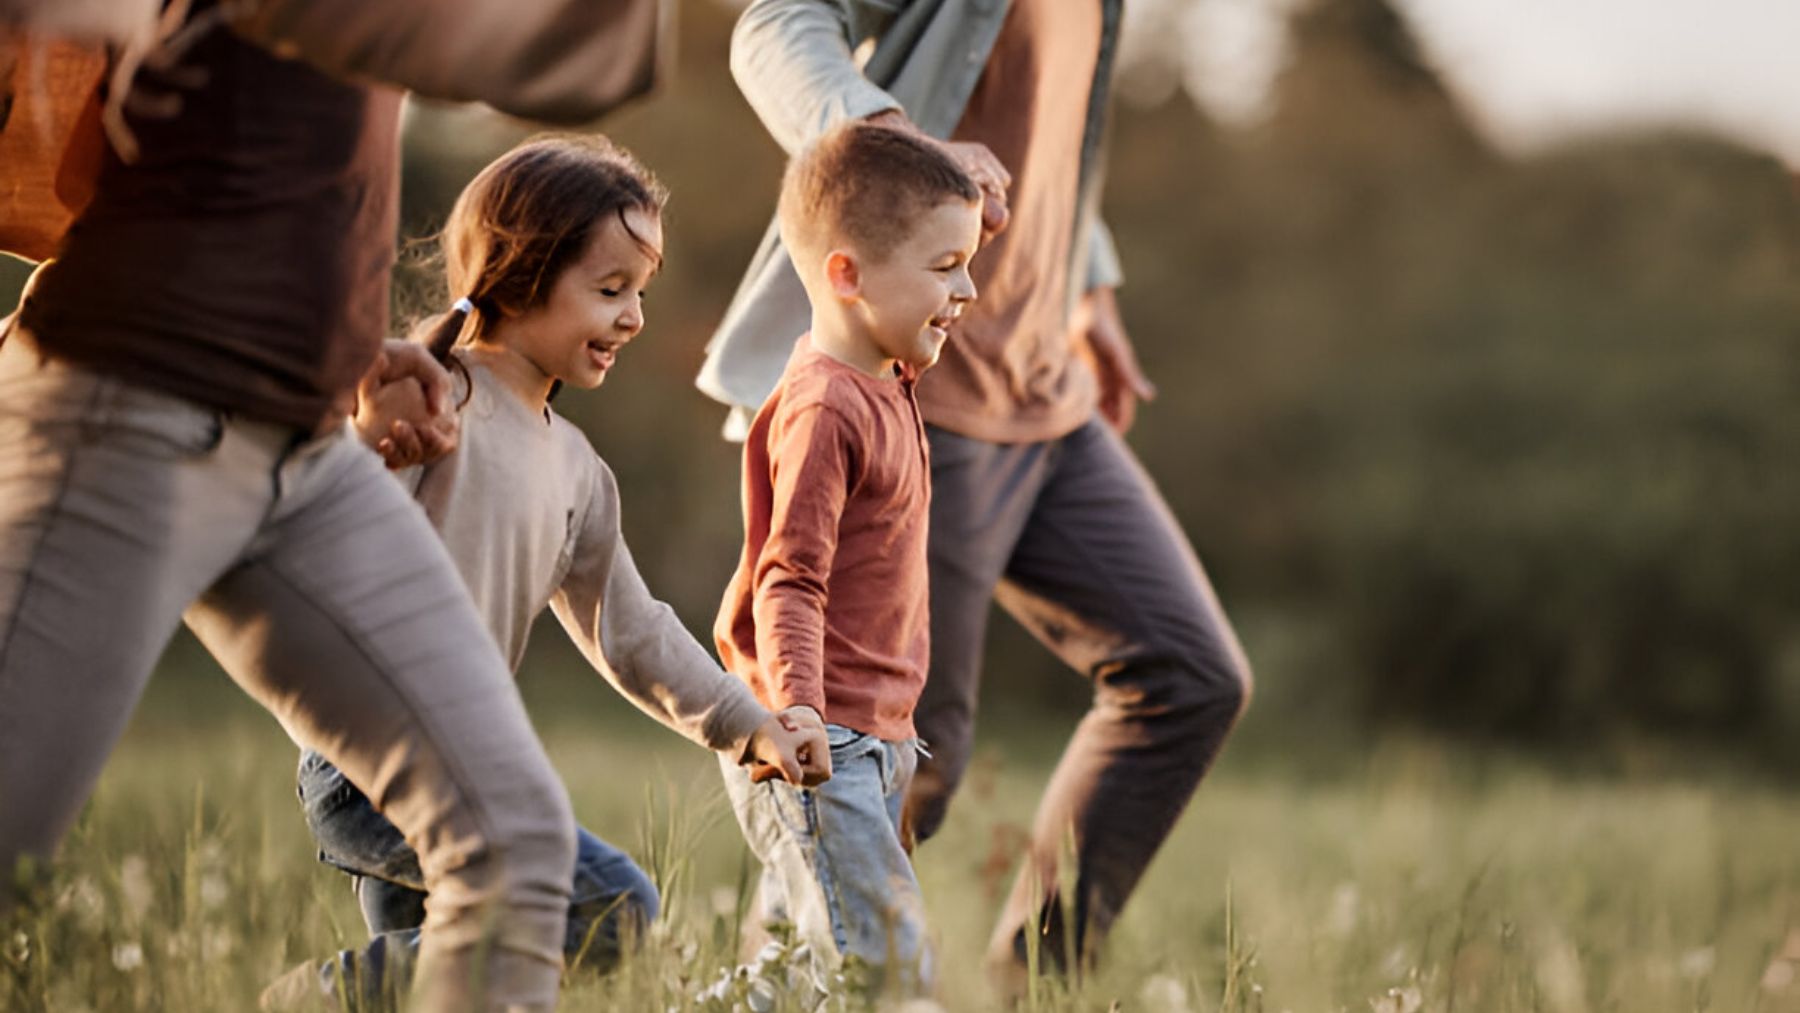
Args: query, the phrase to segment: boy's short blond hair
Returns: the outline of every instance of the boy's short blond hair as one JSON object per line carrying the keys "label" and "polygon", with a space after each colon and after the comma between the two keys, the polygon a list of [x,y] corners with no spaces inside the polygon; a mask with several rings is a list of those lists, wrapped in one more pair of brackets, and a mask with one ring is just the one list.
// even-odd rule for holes
{"label": "boy's short blond hair", "polygon": [[863,256],[882,260],[910,233],[921,214],[950,199],[976,204],[982,198],[979,188],[940,145],[913,132],[856,120],[827,132],[791,159],[783,179],[778,211],[782,241],[790,250],[805,255],[821,254],[846,243]]}

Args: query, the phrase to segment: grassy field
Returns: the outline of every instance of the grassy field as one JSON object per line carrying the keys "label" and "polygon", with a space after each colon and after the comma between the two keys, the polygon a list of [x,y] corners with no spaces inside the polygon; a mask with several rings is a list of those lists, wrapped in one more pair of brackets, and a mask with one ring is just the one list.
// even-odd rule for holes
{"label": "grassy field", "polygon": [[[1789,793],[1724,778],[1561,778],[1528,763],[1390,742],[1348,755],[1331,772],[1298,774],[1255,748],[1230,752],[1151,871],[1112,940],[1103,969],[1083,982],[1047,984],[1025,1004],[1032,1010],[1250,1011],[1800,1011],[1800,810]],[[292,793],[292,751],[277,728],[222,681],[189,676],[156,684],[56,867],[43,903],[5,927],[0,1009],[74,1012],[246,1010],[266,981],[297,961],[359,942],[363,932],[344,878],[315,863]],[[629,849],[663,882],[669,899],[644,956],[609,978],[572,974],[565,1010],[680,1010],[727,965],[749,868],[708,757],[650,726],[597,686],[526,686],[548,742],[585,824]],[[1071,722],[1014,718],[990,742],[946,832],[918,857],[943,965],[942,1007],[952,1010],[991,1008],[977,962],[1049,762]]]}

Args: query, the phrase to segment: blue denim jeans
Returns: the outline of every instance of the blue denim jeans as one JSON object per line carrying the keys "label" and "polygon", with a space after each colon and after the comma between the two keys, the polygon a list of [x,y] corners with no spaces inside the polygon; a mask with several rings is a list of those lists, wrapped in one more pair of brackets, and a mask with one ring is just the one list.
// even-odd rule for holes
{"label": "blue denim jeans", "polygon": [[[355,990],[369,996],[404,988],[410,974],[410,961],[425,915],[426,894],[417,855],[400,833],[345,776],[315,751],[306,751],[300,759],[297,788],[309,828],[320,847],[320,860],[352,875],[360,908],[373,939],[362,951],[342,953],[321,970],[325,977],[361,982]],[[660,899],[648,875],[623,852],[578,827],[578,847],[563,947],[565,956],[586,966],[610,968],[657,915]]]}
{"label": "blue denim jeans", "polygon": [[854,957],[901,990],[929,990],[931,969],[921,890],[900,837],[901,808],[919,756],[917,740],[889,742],[843,726],[827,724],[833,773],[829,782],[808,790],[779,781],[752,783],[746,770],[724,757],[721,762],[728,794],[749,846],[763,864],[761,891],[764,918],[771,923],[790,923],[798,939],[825,962],[822,971],[834,969],[837,957]]}

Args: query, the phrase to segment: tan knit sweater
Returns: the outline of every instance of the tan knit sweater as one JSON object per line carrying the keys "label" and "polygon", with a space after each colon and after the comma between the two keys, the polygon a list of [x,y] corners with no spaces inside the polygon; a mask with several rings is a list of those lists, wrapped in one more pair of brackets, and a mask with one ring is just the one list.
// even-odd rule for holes
{"label": "tan knit sweater", "polygon": [[502,652],[515,672],[522,661],[531,622],[549,604],[566,632],[599,673],[638,708],[680,734],[711,749],[741,753],[749,736],[770,716],[739,680],[725,673],[690,634],[671,608],[650,594],[622,538],[620,498],[614,476],[575,426],[548,409],[530,409],[484,367],[464,359],[470,384],[459,383],[458,400],[466,391],[458,449],[435,463],[399,473],[441,535]]}

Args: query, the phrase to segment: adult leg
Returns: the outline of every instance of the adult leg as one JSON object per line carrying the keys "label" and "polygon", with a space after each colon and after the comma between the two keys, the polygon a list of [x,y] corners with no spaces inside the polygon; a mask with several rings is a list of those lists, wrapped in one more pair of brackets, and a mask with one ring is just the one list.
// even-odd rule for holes
{"label": "adult leg", "polygon": [[904,837],[925,840],[937,832],[971,759],[975,716],[990,602],[1047,473],[1048,452],[1045,444],[1002,445],[976,440],[929,426],[933,488],[928,542],[931,652],[929,675],[913,720],[931,755],[920,760],[907,799]]}
{"label": "adult leg", "polygon": [[448,556],[416,504],[386,475],[375,457],[340,433],[297,448],[282,464],[276,508],[245,557],[188,611],[188,624],[241,685],[273,712],[297,741],[320,751],[394,823],[417,853],[429,894],[414,995],[425,1009],[550,1009],[555,1001],[574,856],[574,826],[568,800],[527,720],[513,683]]}
{"label": "adult leg", "polygon": [[[998,593],[1001,604],[1067,663],[1094,681],[1094,703],[1065,752],[1037,814],[1029,859],[999,921],[990,955],[997,962],[1024,961],[1026,924],[1038,923],[1044,955],[1052,963],[1089,958],[1186,805],[1247,701],[1252,678],[1246,659],[1191,546],[1145,472],[1117,434],[1096,420],[1054,445],[1049,477],[1015,549]],[[1059,854],[1068,840],[1074,844],[1074,898],[1059,897]],[[1074,916],[1075,926],[1064,925],[1064,910]]]}
{"label": "adult leg", "polygon": [[267,485],[244,480],[246,466],[254,467],[259,448],[203,407],[40,358],[30,335],[16,331],[0,345],[0,815],[0,908],[9,904],[11,890],[4,888],[21,856],[44,860],[72,826],[187,603],[216,577],[249,539],[268,503]]}

